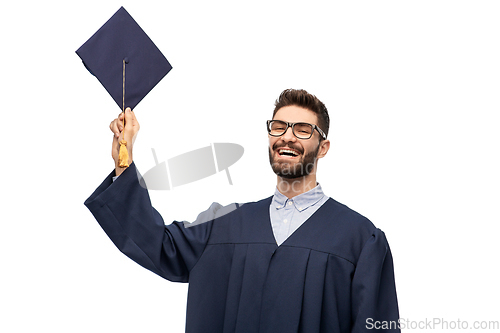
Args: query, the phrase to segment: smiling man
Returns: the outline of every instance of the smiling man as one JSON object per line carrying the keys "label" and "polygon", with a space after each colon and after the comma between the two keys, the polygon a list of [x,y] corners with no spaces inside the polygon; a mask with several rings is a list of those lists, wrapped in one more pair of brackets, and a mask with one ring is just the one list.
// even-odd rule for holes
{"label": "smiling man", "polygon": [[[397,322],[399,318],[391,252],[384,234],[366,218],[324,194],[316,179],[318,160],[326,155],[330,147],[328,139],[329,117],[326,107],[320,100],[303,90],[284,90],[276,102],[273,118],[267,122],[270,164],[277,177],[277,186],[274,195],[260,201],[238,205],[238,210],[214,204],[192,224],[177,222],[165,225],[160,215],[151,205],[147,191],[140,186],[132,156],[132,146],[140,126],[132,111],[127,110],[125,132],[121,125],[122,115],[109,125],[114,133],[112,153],[116,168],[86,201],[86,205],[118,248],[136,262],[168,280],[189,283],[186,332],[367,332],[372,321]],[[118,164],[118,143],[125,135],[128,145],[130,168],[121,168]],[[376,331],[399,332],[397,327],[392,325]]]}
{"label": "smiling man", "polygon": [[[331,143],[327,139],[329,124],[329,117],[326,108],[323,103],[313,96],[302,90],[285,90],[276,102],[272,120],[267,121],[269,140],[269,157],[272,169],[278,176],[277,189],[289,198],[312,189],[316,186],[316,178],[317,160],[325,156],[329,149]],[[321,128],[325,129],[325,133]]]}

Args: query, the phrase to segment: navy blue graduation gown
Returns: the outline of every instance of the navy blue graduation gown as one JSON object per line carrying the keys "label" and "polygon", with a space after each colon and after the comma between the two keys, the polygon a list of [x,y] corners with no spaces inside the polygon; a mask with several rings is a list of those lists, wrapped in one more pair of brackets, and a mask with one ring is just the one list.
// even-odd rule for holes
{"label": "navy blue graduation gown", "polygon": [[[203,214],[208,222],[187,228],[179,221],[166,226],[160,215],[151,205],[148,192],[139,185],[135,165],[133,164],[111,185],[111,173],[87,200],[85,204],[120,251],[142,266],[171,281],[189,282],[186,328],[186,332],[273,332],[366,332],[378,322],[378,327],[394,327],[399,318],[391,252],[383,232],[375,227],[369,220],[331,198],[280,246],[276,244],[270,223],[269,208],[271,198],[243,205],[230,213],[218,217],[218,206],[214,205]],[[378,329],[377,332],[399,332],[398,329]]]}

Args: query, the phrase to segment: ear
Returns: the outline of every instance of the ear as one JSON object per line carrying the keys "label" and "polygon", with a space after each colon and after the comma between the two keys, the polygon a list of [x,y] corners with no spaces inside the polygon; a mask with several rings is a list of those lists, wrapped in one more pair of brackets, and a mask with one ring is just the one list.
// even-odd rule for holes
{"label": "ear", "polygon": [[320,144],[320,146],[318,152],[317,158],[323,158],[327,153],[330,147],[330,141],[328,140],[323,140]]}

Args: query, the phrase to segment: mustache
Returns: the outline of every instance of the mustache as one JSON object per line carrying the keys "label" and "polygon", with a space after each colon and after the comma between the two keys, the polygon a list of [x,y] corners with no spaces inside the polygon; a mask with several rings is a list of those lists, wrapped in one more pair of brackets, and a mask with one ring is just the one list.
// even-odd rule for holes
{"label": "mustache", "polygon": [[285,143],[281,143],[277,142],[272,146],[273,150],[276,150],[280,148],[290,148],[295,150],[303,154],[304,152],[303,148],[297,145],[292,145]]}

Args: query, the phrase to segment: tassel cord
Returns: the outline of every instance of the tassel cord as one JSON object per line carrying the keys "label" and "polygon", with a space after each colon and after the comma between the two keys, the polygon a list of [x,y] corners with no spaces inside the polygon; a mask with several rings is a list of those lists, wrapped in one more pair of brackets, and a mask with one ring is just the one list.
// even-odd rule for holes
{"label": "tassel cord", "polygon": [[129,165],[128,161],[129,157],[127,147],[127,142],[124,138],[125,134],[125,58],[123,61],[122,84],[122,103],[123,123],[122,121],[123,127],[123,139],[118,143],[120,144],[119,153],[118,159],[119,167],[128,167]]}

